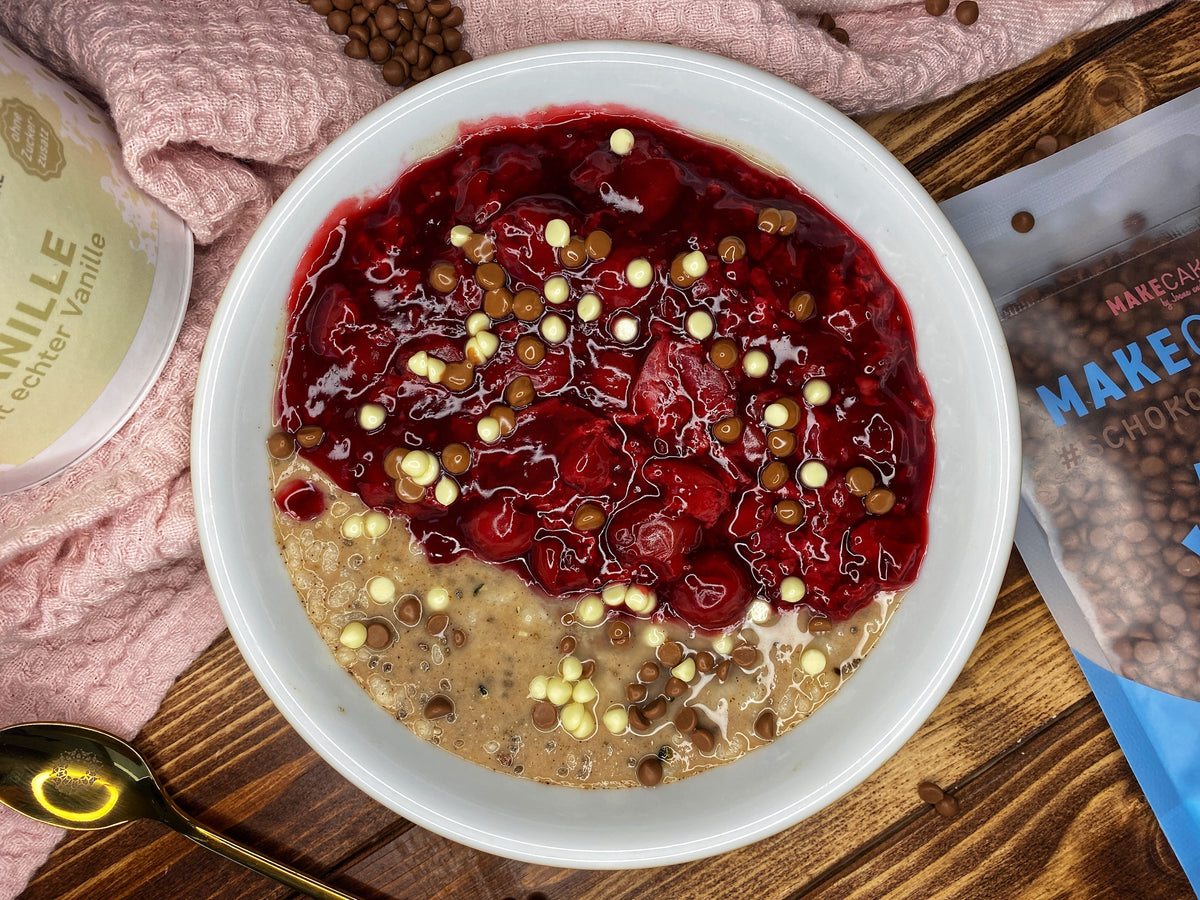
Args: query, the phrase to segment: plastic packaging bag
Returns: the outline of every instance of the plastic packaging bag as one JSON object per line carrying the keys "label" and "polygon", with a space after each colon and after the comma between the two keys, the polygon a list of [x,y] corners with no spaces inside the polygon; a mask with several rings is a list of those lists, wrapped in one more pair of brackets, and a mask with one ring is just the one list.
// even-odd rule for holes
{"label": "plastic packaging bag", "polygon": [[1195,91],[1046,158],[951,199],[941,206],[975,258],[1001,318],[1017,381],[1023,440],[1022,496],[1016,534],[1018,550],[1076,656],[1192,885],[1200,887],[1200,91]]}

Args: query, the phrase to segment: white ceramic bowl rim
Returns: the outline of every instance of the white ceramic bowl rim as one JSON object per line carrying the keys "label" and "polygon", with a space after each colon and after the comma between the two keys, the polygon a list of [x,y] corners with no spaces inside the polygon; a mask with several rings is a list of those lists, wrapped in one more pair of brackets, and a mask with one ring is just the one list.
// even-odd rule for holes
{"label": "white ceramic bowl rim", "polygon": [[[300,174],[263,221],[233,273],[213,325],[202,363],[193,420],[193,477],[201,540],[212,581],[233,636],[262,686],[291,724],[322,757],[369,795],[422,827],[488,852],[542,864],[592,868],[622,868],[683,862],[747,845],[815,813],[871,775],[924,722],[965,664],[993,606],[1011,543],[1019,478],[1019,447],[1011,369],[991,303],[967,252],[929,196],[894,158],[849,119],[795,87],[757,70],[703,53],[652,44],[588,42],[537,47],[476,61],[402,93],[350,128]],[[788,175],[864,238],[909,302],[922,367],[934,398],[937,453],[929,548],[921,576],[875,652],[832,702],[793,732],[733,764],[652,790],[598,791],[551,787],[486,770],[419,740],[378,706],[339,668],[311,626],[286,576],[272,534],[265,441],[270,428],[274,362],[291,275],[320,222],[346,197],[377,195],[414,161],[452,143],[459,123],[530,112],[544,105],[610,105],[632,107],[735,146],[752,158]]]}

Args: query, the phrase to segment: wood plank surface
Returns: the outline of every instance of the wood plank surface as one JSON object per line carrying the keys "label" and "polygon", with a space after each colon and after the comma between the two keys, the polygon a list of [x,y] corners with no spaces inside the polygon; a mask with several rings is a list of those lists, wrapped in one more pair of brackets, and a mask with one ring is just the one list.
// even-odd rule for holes
{"label": "wood plank surface", "polygon": [[[226,633],[186,672],[136,741],[180,805],[209,825],[369,899],[478,897],[484,900],[630,900],[643,897],[706,898],[965,900],[1138,898],[1172,900],[1195,897],[1024,565],[1014,552],[988,626],[960,677],[924,727],[867,782],[816,816],[749,848],[687,865],[615,872],[554,869],[506,860],[463,847],[406,822],[359,792],[308,749],[266,698]],[[1200,22],[1195,3],[1182,1],[1135,20],[1072,38],[1025,65],[931,105],[861,119],[939,200],[1017,167],[1040,134],[1079,140],[1200,85]],[[155,823],[137,823],[116,830],[69,835],[22,895],[22,900],[107,900],[111,898],[285,898],[293,893],[202,850]],[[916,786],[929,779],[951,792],[961,805],[958,815],[944,818],[917,796]],[[1121,86],[1118,103],[1101,104],[1094,88],[1108,78]]]}

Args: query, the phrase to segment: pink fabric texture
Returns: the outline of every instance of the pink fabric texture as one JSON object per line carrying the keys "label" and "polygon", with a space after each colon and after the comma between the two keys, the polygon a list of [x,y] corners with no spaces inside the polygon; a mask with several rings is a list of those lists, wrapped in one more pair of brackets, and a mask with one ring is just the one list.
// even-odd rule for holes
{"label": "pink fabric texture", "polygon": [[[300,168],[354,121],[396,93],[369,62],[349,60],[318,14],[294,0],[0,0],[0,29],[35,57],[106,104],[119,130],[125,162],[140,186],[186,219],[197,239],[197,258],[188,313],[172,357],[152,393],[120,433],[90,457],[48,484],[0,499],[0,726],[37,718],[97,725],[128,738],[153,714],[177,675],[222,632],[224,625],[200,557],[189,478],[190,410],[204,339],[220,295],[238,255],[274,199]],[[1160,4],[1154,0],[980,0],[979,22],[963,28],[950,13],[934,18],[921,5],[880,0],[657,0],[653,3],[621,0],[464,0],[466,47],[477,56],[563,39],[620,39],[672,43],[725,55],[776,73],[852,114],[924,102],[1024,61],[1067,35],[1136,15]],[[0,900],[17,895],[63,834],[0,808]],[[851,39],[841,46],[816,24],[821,12],[831,12]]]}

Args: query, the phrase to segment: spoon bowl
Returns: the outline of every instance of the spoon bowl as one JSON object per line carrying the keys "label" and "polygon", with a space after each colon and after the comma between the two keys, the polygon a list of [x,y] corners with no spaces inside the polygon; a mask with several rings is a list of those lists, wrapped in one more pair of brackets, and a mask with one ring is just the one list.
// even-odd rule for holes
{"label": "spoon bowl", "polygon": [[326,900],[354,900],[351,897],[210,830],[181,811],[161,788],[150,767],[134,747],[107,732],[67,723],[27,723],[0,729],[0,802],[31,819],[69,829],[88,830],[107,828],[143,818],[161,821],[202,846],[310,896]]}

